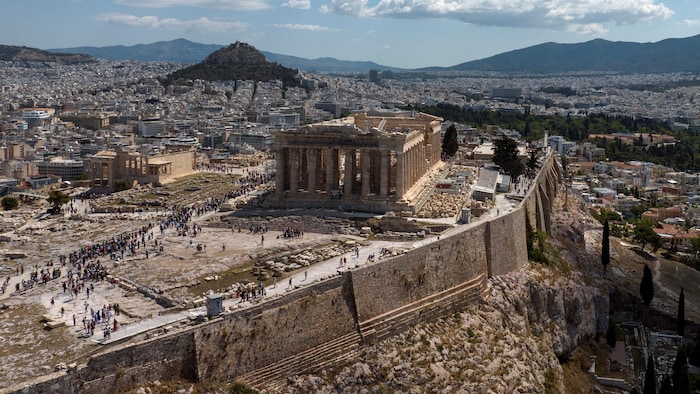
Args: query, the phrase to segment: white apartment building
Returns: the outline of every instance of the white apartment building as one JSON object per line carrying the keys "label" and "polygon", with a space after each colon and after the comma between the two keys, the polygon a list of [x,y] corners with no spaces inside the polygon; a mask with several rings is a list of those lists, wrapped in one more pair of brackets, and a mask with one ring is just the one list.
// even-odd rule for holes
{"label": "white apartment building", "polygon": [[166,127],[165,122],[159,119],[148,119],[144,120],[140,120],[138,124],[138,130],[140,135],[144,137],[154,137],[161,136],[166,134]]}

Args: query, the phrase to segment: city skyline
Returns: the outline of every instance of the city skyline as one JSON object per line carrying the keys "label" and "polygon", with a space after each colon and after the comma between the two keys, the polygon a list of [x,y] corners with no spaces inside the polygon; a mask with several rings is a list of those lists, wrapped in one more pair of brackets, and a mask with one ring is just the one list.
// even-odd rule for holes
{"label": "city skyline", "polygon": [[101,2],[69,0],[47,2],[10,0],[5,2],[0,34],[4,45],[17,45],[47,49],[86,46],[136,45],[182,38],[201,43],[227,45],[236,41],[247,42],[260,50],[306,58],[332,57],[342,60],[372,61],[385,66],[409,68],[449,66],[547,42],[576,43],[598,38],[614,41],[653,42],[665,39],[693,36],[700,32],[700,7],[687,0],[661,2],[656,0],[622,1],[519,0],[515,2],[499,0],[482,0],[477,3],[471,0],[383,0],[379,1],[357,0],[141,0],[117,0]]}

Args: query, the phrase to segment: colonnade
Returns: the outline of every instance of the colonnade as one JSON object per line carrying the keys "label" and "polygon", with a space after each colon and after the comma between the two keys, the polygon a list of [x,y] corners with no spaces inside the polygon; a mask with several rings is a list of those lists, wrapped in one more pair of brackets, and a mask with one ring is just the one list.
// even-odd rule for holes
{"label": "colonnade", "polygon": [[92,166],[92,171],[94,175],[94,182],[93,186],[104,188],[110,187],[112,186],[113,170],[113,166],[111,162],[99,161],[93,161]]}
{"label": "colonnade", "polygon": [[279,194],[288,191],[294,193],[305,191],[309,193],[326,193],[339,198],[341,194],[369,196],[373,194],[385,196],[389,195],[389,181],[390,173],[389,156],[390,152],[384,149],[328,148],[304,147],[287,147],[278,150],[276,154],[276,189]]}
{"label": "colonnade", "polygon": [[310,194],[325,193],[335,198],[343,196],[392,196],[399,200],[433,165],[430,144],[417,143],[409,147],[404,147],[395,150],[390,148],[338,147],[289,146],[278,149],[276,156],[276,190],[279,197],[286,192],[296,193],[305,192]]}
{"label": "colonnade", "polygon": [[138,176],[143,175],[147,173],[146,168],[148,163],[148,159],[144,157],[140,156],[134,157],[127,157],[124,162],[124,175],[134,176]]}

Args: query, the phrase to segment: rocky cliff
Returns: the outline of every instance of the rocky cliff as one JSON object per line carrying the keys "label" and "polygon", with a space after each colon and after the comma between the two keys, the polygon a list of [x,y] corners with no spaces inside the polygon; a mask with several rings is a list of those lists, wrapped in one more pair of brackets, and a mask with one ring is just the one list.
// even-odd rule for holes
{"label": "rocky cliff", "polygon": [[429,392],[477,392],[481,393],[526,392],[566,392],[563,386],[563,372],[558,358],[566,358],[578,346],[607,328],[608,298],[606,290],[586,284],[584,278],[576,272],[563,272],[538,265],[489,279],[489,293],[482,304],[471,307],[459,314],[443,318],[433,323],[420,325],[404,333],[364,350],[357,359],[335,370],[327,370],[317,376],[299,376],[290,379],[287,392],[317,392],[321,393],[374,391]]}

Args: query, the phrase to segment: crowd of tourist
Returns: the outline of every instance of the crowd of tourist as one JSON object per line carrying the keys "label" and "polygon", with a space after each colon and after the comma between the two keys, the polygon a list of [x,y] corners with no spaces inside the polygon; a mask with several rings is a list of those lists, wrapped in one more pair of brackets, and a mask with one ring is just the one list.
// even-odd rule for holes
{"label": "crowd of tourist", "polygon": [[290,227],[284,227],[282,231],[282,236],[284,239],[293,238],[303,238],[303,231]]}
{"label": "crowd of tourist", "polygon": [[[16,284],[15,291],[19,293],[32,288],[37,284],[63,277],[64,281],[60,285],[64,294],[72,300],[76,300],[84,293],[84,312],[76,313],[83,316],[83,328],[88,337],[92,337],[96,329],[101,325],[105,339],[109,339],[111,333],[117,329],[117,323],[114,317],[119,314],[118,305],[107,304],[97,311],[89,307],[89,302],[97,284],[105,282],[109,274],[107,266],[100,260],[122,261],[126,255],[135,256],[140,250],[148,257],[148,246],[152,245],[155,250],[162,253],[164,246],[162,240],[155,239],[154,230],[159,229],[162,237],[166,235],[166,230],[172,228],[176,230],[178,236],[191,236],[195,238],[202,230],[201,226],[192,223],[192,218],[216,211],[229,199],[245,195],[257,189],[259,185],[274,181],[274,174],[246,170],[244,176],[234,181],[235,189],[219,197],[211,197],[199,203],[186,206],[174,205],[167,210],[168,214],[158,221],[147,224],[135,230],[115,235],[109,238],[82,246],[71,252],[57,256],[59,262],[49,261],[44,268],[35,267],[27,279],[23,279]],[[239,289],[238,296],[242,301],[254,300],[264,296],[264,287],[253,285]],[[78,212],[73,202],[78,201],[95,200],[106,195],[101,193],[85,192],[73,197],[64,209],[74,214]],[[281,235],[286,238],[303,236],[303,232],[287,226]],[[249,227],[251,234],[265,233],[269,230],[265,224],[254,224]],[[0,290],[4,293],[12,278],[8,276],[3,282]],[[17,267],[17,276],[24,274],[24,265]],[[52,296],[49,307],[54,307],[56,296]],[[81,318],[73,313],[73,324]],[[220,171],[229,171],[224,167],[212,167]],[[62,268],[68,273],[62,277]],[[64,313],[64,307],[61,307],[61,317]],[[112,278],[112,285],[117,282]]]}

